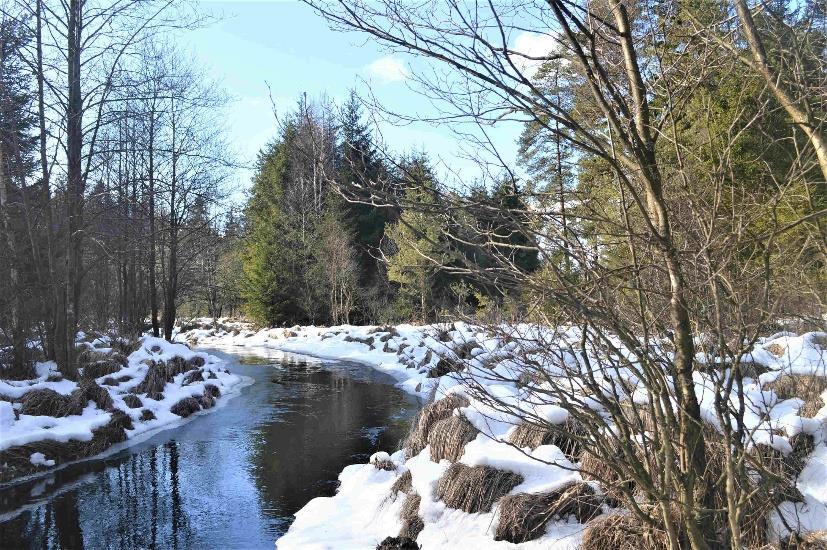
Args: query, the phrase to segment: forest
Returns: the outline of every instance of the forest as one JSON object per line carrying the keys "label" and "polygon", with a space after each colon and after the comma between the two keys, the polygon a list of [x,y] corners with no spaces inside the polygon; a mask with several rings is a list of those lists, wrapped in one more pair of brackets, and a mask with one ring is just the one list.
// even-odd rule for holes
{"label": "forest", "polygon": [[[452,468],[433,480],[434,498],[466,513],[490,513],[494,502],[476,508],[459,494],[473,468],[496,467],[500,451],[486,448],[492,463],[461,463],[463,448],[516,435],[496,432],[509,417],[527,441],[542,430],[539,446],[556,445],[567,471],[603,484],[593,514],[550,508],[587,526],[600,506],[624,510],[589,535],[584,548],[632,548],[613,536],[633,532],[653,548],[809,547],[802,544],[808,531],[827,530],[827,505],[794,485],[809,456],[823,465],[827,357],[827,7],[819,1],[548,0],[547,2],[410,3],[393,0],[304,0],[305,7],[333,28],[407,56],[421,70],[409,79],[419,94],[440,105],[429,123],[457,128],[455,136],[471,149],[476,171],[454,171],[427,148],[407,148],[383,139],[376,117],[419,123],[426,117],[377,105],[369,90],[330,100],[324,88],[294,97],[290,109],[262,108],[261,117],[272,117],[272,140],[258,153],[251,180],[240,197],[233,179],[241,164],[228,130],[227,110],[233,100],[209,71],[167,36],[210,24],[198,4],[178,0],[5,0],[0,24],[0,380],[23,382],[41,377],[43,363],[55,364],[48,377],[79,382],[91,372],[83,342],[103,338],[101,348],[122,340],[134,362],[145,361],[141,337],[163,353],[242,330],[253,342],[269,334],[287,351],[309,349],[290,340],[306,338],[318,345],[368,345],[370,352],[392,354],[428,402],[403,446],[408,454],[385,468],[417,479],[418,454],[440,449]],[[218,363],[185,352],[167,358],[160,377],[186,388]],[[430,540],[428,496],[405,490],[422,525],[403,539],[413,545]],[[520,128],[513,159],[499,149],[492,135],[505,124]],[[164,399],[165,382],[142,381],[127,390]],[[501,497],[522,483],[488,472],[479,484],[508,485]],[[454,422],[446,441],[432,440],[431,423]],[[215,395],[205,387],[190,412],[213,407]],[[784,510],[815,520],[808,529],[791,527]],[[509,542],[525,542],[542,534],[507,534]],[[764,526],[770,517],[780,526],[769,541]],[[522,515],[536,503],[509,501]],[[531,48],[514,43],[520,32],[533,39]],[[544,507],[563,493],[544,493]],[[494,419],[488,434],[480,418]]]}

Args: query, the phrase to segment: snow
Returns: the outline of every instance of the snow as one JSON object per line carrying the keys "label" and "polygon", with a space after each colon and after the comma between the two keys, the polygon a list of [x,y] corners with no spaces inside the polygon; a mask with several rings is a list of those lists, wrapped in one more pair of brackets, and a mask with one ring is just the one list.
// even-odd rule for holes
{"label": "snow", "polygon": [[11,429],[14,425],[15,420],[15,416],[13,407],[11,403],[6,401],[0,401],[0,429],[5,430]]}
{"label": "snow", "polygon": [[[505,441],[520,420],[512,412],[557,424],[565,422],[569,414],[562,406],[534,397],[530,390],[513,382],[524,372],[525,362],[514,358],[528,358],[542,365],[547,374],[571,385],[572,398],[599,412],[600,405],[570,373],[587,368],[579,349],[581,336],[578,327],[549,328],[530,325],[500,326],[500,330],[517,338],[491,336],[479,328],[458,322],[452,325],[377,327],[299,327],[255,330],[249,325],[219,322],[217,329],[202,321],[203,326],[177,335],[178,340],[211,347],[278,350],[323,358],[358,361],[395,376],[399,388],[423,398],[440,399],[455,392],[468,397],[470,405],[454,412],[465,416],[481,433],[467,445],[459,461],[470,466],[488,466],[521,474],[525,480],[511,492],[546,492],[582,480],[577,469],[555,445],[543,445],[534,450],[516,448]],[[513,544],[493,539],[498,507],[488,513],[470,514],[449,508],[433,497],[436,484],[450,464],[445,460],[434,463],[428,446],[417,456],[405,457],[403,452],[374,454],[367,464],[347,466],[340,476],[341,485],[334,497],[314,499],[296,514],[296,520],[286,535],[277,541],[277,548],[369,548],[400,530],[398,513],[403,495],[393,501],[389,493],[392,482],[406,471],[411,472],[413,489],[422,497],[419,512],[426,525],[416,541],[424,548],[515,548]],[[808,529],[827,529],[827,450],[825,432],[827,407],[823,407],[813,419],[800,417],[801,399],[781,399],[773,392],[760,387],[785,373],[827,376],[827,333],[780,333],[759,341],[742,361],[759,363],[771,370],[756,380],[745,379],[746,428],[753,434],[751,444],[767,444],[785,453],[792,451],[789,438],[801,433],[813,435],[817,448],[796,484],[807,502],[782,504],[781,509],[788,523]],[[549,522],[545,535],[519,548],[577,548],[584,526],[572,520]],[[623,390],[622,381],[632,385],[628,397],[634,403],[644,404],[649,397],[637,384],[634,368],[615,373],[594,373],[607,392]],[[696,371],[694,378],[704,420],[718,427],[714,406],[715,380],[711,374]],[[436,378],[428,377],[441,358],[454,359],[466,342],[473,347],[465,360],[468,370],[461,376],[451,373]],[[508,405],[513,411],[496,410],[472,397],[482,391]],[[612,343],[635,367],[639,360],[614,337]],[[373,463],[391,459],[397,466],[395,473],[376,469]],[[779,534],[783,533],[780,517],[769,518]],[[592,350],[587,350],[589,362],[600,361]],[[699,353],[698,362],[707,362],[708,356]],[[541,380],[536,384],[540,392],[547,383]]]}
{"label": "snow", "polygon": [[39,452],[37,452],[30,455],[30,461],[33,465],[38,466],[42,466],[51,467],[55,465],[55,460],[47,460],[44,454]]}
{"label": "snow", "polygon": [[[116,378],[128,376],[132,379],[117,386],[100,385],[107,390],[112,398],[116,409],[120,409],[132,418],[134,428],[125,432],[129,441],[179,424],[185,420],[169,411],[181,398],[203,395],[207,384],[217,386],[223,398],[232,395],[245,381],[242,377],[223,371],[223,363],[219,358],[192,350],[182,343],[170,343],[160,338],[144,337],[138,350],[129,355],[127,366],[110,376]],[[22,414],[16,420],[12,403],[0,399],[0,451],[19,446],[46,440],[64,443],[71,441],[91,441],[94,430],[106,425],[112,417],[111,413],[97,408],[91,400],[80,414],[60,418]],[[157,401],[139,394],[143,406],[132,410],[124,401],[125,395],[132,392],[146,376],[151,361],[168,361],[176,357],[188,360],[199,357],[205,362],[201,368],[205,380],[184,385],[185,374],[178,374],[164,389],[164,399]],[[25,381],[12,381],[0,380],[0,396],[18,400],[27,392],[39,389],[50,389],[67,396],[79,386],[71,380],[47,381],[57,370],[54,363],[41,363],[36,366],[37,378]],[[98,337],[96,351],[104,353],[112,349],[99,346],[109,344],[107,340]],[[141,416],[144,409],[151,411],[156,416],[154,420],[142,421]],[[45,466],[55,466],[54,460],[36,463]],[[96,379],[99,386],[106,376]]]}
{"label": "snow", "polygon": [[390,533],[395,533],[401,528],[401,522],[398,518],[402,503],[401,497],[391,502],[386,501],[390,488],[397,476],[395,472],[376,469],[372,464],[347,466],[339,475],[340,486],[339,493],[349,495],[348,499],[315,498],[295,514],[296,518],[289,532],[278,541],[278,549],[298,548],[307,550],[324,549],[358,549],[373,548]]}

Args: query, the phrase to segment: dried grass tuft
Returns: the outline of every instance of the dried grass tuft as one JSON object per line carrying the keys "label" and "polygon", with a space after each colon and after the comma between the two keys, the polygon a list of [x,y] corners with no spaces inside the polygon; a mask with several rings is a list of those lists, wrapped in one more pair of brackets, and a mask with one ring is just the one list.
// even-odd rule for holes
{"label": "dried grass tuft", "polygon": [[205,389],[204,393],[195,397],[196,400],[202,409],[209,409],[215,406],[215,400]]}
{"label": "dried grass tuft", "polygon": [[827,389],[827,377],[810,375],[803,375],[785,374],[780,376],[774,381],[764,385],[762,389],[774,391],[780,399],[800,398],[805,402],[798,413],[802,416],[812,417],[826,404],[820,395]]}
{"label": "dried grass tuft", "polygon": [[128,361],[126,357],[119,353],[104,353],[87,348],[78,354],[78,366],[82,368],[82,378],[87,379],[95,379],[114,374],[128,366]]}
{"label": "dried grass tuft", "polygon": [[213,397],[216,398],[220,397],[221,393],[218,387],[212,384],[207,383],[209,384],[205,384],[204,388],[205,394],[208,394]]}
{"label": "dried grass tuft", "polygon": [[518,474],[485,466],[469,466],[459,463],[455,463],[448,468],[437,484],[435,495],[449,507],[459,509],[469,513],[489,512],[493,504],[499,499],[507,494],[515,487],[523,482],[523,477]]}
{"label": "dried grass tuft", "polygon": [[402,521],[402,526],[398,536],[415,540],[424,527],[424,523],[419,514],[419,508],[421,501],[421,496],[414,492],[409,492],[404,500],[400,513],[400,517]]}
{"label": "dried grass tuft", "polygon": [[749,451],[757,463],[752,465],[762,478],[760,485],[761,493],[765,495],[770,507],[766,512],[771,511],[772,504],[777,504],[786,500],[797,502],[803,502],[803,497],[796,487],[796,480],[806,461],[806,455],[802,456],[803,452],[786,455],[767,444],[757,444]]}
{"label": "dried grass tuft", "polygon": [[584,531],[581,547],[590,550],[660,550],[669,547],[669,540],[665,531],[654,529],[650,526],[645,525],[637,518],[630,515],[620,514],[612,514],[596,519],[588,523]]}
{"label": "dried grass tuft", "polygon": [[437,463],[444,459],[455,462],[464,454],[465,445],[475,439],[479,432],[463,415],[454,415],[447,418],[440,420],[433,424],[428,434],[427,442],[430,447],[430,456],[432,461]]}
{"label": "dried grass tuft", "polygon": [[87,406],[89,401],[93,401],[100,410],[110,411],[114,409],[114,403],[111,396],[107,390],[96,383],[92,378],[88,380],[81,380],[77,389],[73,391],[69,397],[68,410],[72,411],[72,414],[79,414]]}
{"label": "dried grass tuft", "polygon": [[624,480],[608,461],[602,457],[587,450],[582,453],[580,460],[580,473],[584,480],[594,480],[600,482],[602,490],[612,505],[621,502],[626,494],[634,489],[634,482],[630,480]]}
{"label": "dried grass tuft", "polygon": [[128,414],[123,411],[119,409],[114,409],[111,414],[111,419],[109,423],[111,426],[120,428],[126,430],[130,430],[134,429],[132,418]]}
{"label": "dried grass tuft", "polygon": [[557,425],[541,425],[529,422],[525,422],[518,425],[509,438],[509,442],[520,448],[529,448],[533,450],[542,445],[556,445],[571,461],[577,461],[582,452],[582,446],[581,439],[586,433],[581,424],[572,418],[568,418],[564,423]]}
{"label": "dried grass tuft", "polygon": [[185,418],[198,411],[202,408],[199,403],[194,397],[188,397],[182,399],[173,405],[170,409],[172,413]]}
{"label": "dried grass tuft", "polygon": [[423,450],[428,443],[428,436],[433,425],[440,420],[450,417],[455,409],[468,406],[469,402],[465,397],[455,394],[451,394],[441,399],[428,404],[423,407],[412,424],[412,429],[403,445],[407,452],[408,456],[414,456]]}
{"label": "dried grass tuft", "polygon": [[157,419],[156,418],[155,414],[151,410],[147,409],[143,409],[141,412],[140,421],[145,422],[153,420]]}
{"label": "dried grass tuft", "polygon": [[153,399],[157,399],[158,394],[162,395],[167,383],[167,378],[166,365],[162,362],[151,361],[143,381],[135,389],[136,393],[143,393]]}
{"label": "dried grass tuft", "polygon": [[128,356],[139,349],[142,343],[141,343],[140,339],[134,338],[114,338],[112,340],[111,347],[124,356]]}
{"label": "dried grass tuft", "polygon": [[185,376],[183,381],[183,385],[189,385],[198,382],[204,381],[203,373],[199,370],[195,370],[188,372]]}
{"label": "dried grass tuft", "polygon": [[419,547],[413,539],[399,536],[400,537],[387,537],[377,545],[376,550],[419,550]]}
{"label": "dried grass tuft", "polygon": [[38,389],[26,392],[20,399],[21,407],[19,411],[23,415],[62,417],[72,414],[80,414],[69,409],[69,398],[50,389]]}
{"label": "dried grass tuft", "polygon": [[565,519],[574,516],[579,523],[585,523],[600,514],[601,501],[590,485],[583,483],[576,483],[551,492],[535,494],[523,493],[503,497],[499,503],[499,516],[494,540],[504,540],[517,544],[540,538],[545,532],[545,526],[548,521],[555,518]]}
{"label": "dried grass tuft", "polygon": [[627,422],[631,428],[638,432],[647,432],[652,433],[658,431],[658,427],[656,419],[650,412],[648,406],[644,404],[639,406],[629,402],[623,402],[620,406],[622,416]]}
{"label": "dried grass tuft", "polygon": [[397,465],[391,460],[387,459],[388,460],[376,460],[372,462],[375,468],[379,470],[390,471],[394,471],[397,469]]}
{"label": "dried grass tuft", "polygon": [[412,475],[410,470],[407,470],[399,476],[395,481],[391,487],[391,494],[402,493],[409,493],[412,489]]}
{"label": "dried grass tuft", "polygon": [[123,396],[124,403],[130,408],[141,408],[143,404],[139,397],[134,394],[128,394]]}

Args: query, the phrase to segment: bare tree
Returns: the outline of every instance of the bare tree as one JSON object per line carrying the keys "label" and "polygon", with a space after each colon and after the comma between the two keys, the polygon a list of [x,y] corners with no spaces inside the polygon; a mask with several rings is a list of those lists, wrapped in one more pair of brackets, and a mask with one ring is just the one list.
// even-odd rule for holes
{"label": "bare tree", "polygon": [[[695,143],[683,125],[710,123],[714,107],[704,103],[704,78],[725,74],[731,61],[704,42],[694,41],[681,22],[694,7],[646,2],[568,2],[411,5],[390,0],[380,2],[308,0],[334,27],[367,33],[392,49],[431,60],[430,70],[413,78],[429,96],[445,102],[448,120],[470,121],[481,127],[483,145],[487,126],[505,121],[528,122],[566,143],[580,160],[579,185],[570,191],[564,231],[558,208],[544,208],[540,199],[532,207],[512,209],[453,193],[438,193],[437,200],[402,200],[402,209],[471,222],[494,211],[535,244],[509,245],[502,236],[472,222],[444,230],[440,240],[452,243],[489,243],[487,262],[449,252],[446,263],[434,250],[444,250],[434,238],[417,250],[425,260],[471,280],[515,288],[528,296],[527,319],[549,328],[507,329],[502,337],[516,341],[524,352],[520,369],[508,374],[467,363],[465,372],[525,386],[527,405],[505,402],[479,388],[476,397],[486,405],[575,440],[606,465],[602,472],[583,466],[581,472],[604,481],[649,531],[664,532],[670,548],[742,547],[766,537],[766,516],[776,501],[751,481],[756,471],[770,488],[790,485],[789,476],[779,476],[755,451],[768,426],[752,420],[770,413],[750,392],[756,377],[745,355],[782,308],[787,293],[784,263],[812,275],[820,268],[801,249],[795,228],[824,212],[802,213],[788,197],[807,174],[794,148],[786,177],[765,161],[751,162],[770,183],[758,188],[740,174],[734,152],[745,132],[757,132],[774,145],[787,137],[772,135],[759,123],[777,113],[759,89],[755,110],[738,109],[723,119],[722,132],[707,124],[702,143]],[[561,101],[525,69],[525,63],[566,63],[573,67],[574,102]],[[530,409],[550,405],[564,407],[579,430],[553,425]],[[540,252],[544,263],[538,274],[526,274],[514,263],[514,252],[522,247]],[[555,43],[542,52],[519,51],[511,44],[524,31]],[[341,190],[350,200],[399,207],[399,197],[367,195],[347,186]],[[473,389],[474,377],[464,379]]]}

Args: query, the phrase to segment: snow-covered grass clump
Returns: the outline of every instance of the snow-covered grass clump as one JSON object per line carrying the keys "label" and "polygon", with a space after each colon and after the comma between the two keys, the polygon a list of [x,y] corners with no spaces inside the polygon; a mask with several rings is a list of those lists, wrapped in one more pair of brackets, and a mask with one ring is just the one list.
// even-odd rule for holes
{"label": "snow-covered grass clump", "polygon": [[[301,327],[255,330],[252,326],[223,320],[215,325],[201,320],[177,335],[182,341],[215,347],[269,348],[327,358],[360,361],[397,377],[399,387],[430,400],[416,421],[403,450],[387,455],[374,455],[368,464],[348,466],[340,475],[340,487],[335,497],[314,499],[300,511],[287,534],[277,541],[278,548],[372,548],[390,536],[387,548],[411,539],[424,548],[567,548],[578,548],[585,535],[594,540],[630,522],[593,474],[602,464],[581,442],[579,427],[564,407],[536,396],[548,390],[548,379],[581,368],[580,334],[577,328],[550,329],[527,325],[500,328],[495,336],[481,328],[462,323],[429,326],[361,327]],[[741,361],[751,366],[743,388],[747,410],[743,417],[753,445],[784,460],[795,455],[800,464],[795,498],[778,506],[786,522],[803,533],[827,529],[827,448],[825,441],[827,370],[827,333],[780,333],[760,341]],[[706,369],[709,354],[699,354],[694,379],[709,439],[717,444],[718,427],[713,398],[716,379],[730,366],[714,362]],[[645,393],[635,388],[634,373],[626,372],[623,382],[629,389],[629,410],[645,405]],[[600,407],[574,377],[570,380],[572,399],[588,407]],[[552,433],[523,422],[528,417],[562,428]],[[776,536],[784,534],[786,527],[776,511],[769,524]],[[555,362],[544,361],[544,354],[556,345]],[[602,380],[613,387],[617,380]]]}
{"label": "snow-covered grass clump", "polygon": [[[230,392],[241,382],[241,378],[223,369],[221,360],[205,353],[195,352],[185,345],[145,336],[133,345],[100,337],[90,341],[78,341],[78,380],[70,380],[62,377],[54,363],[37,363],[36,368],[37,377],[29,380],[0,380],[0,481],[5,481],[101,453],[115,445],[181,421],[182,417],[214,406],[217,398]],[[181,402],[196,403],[183,414],[178,406]]]}

